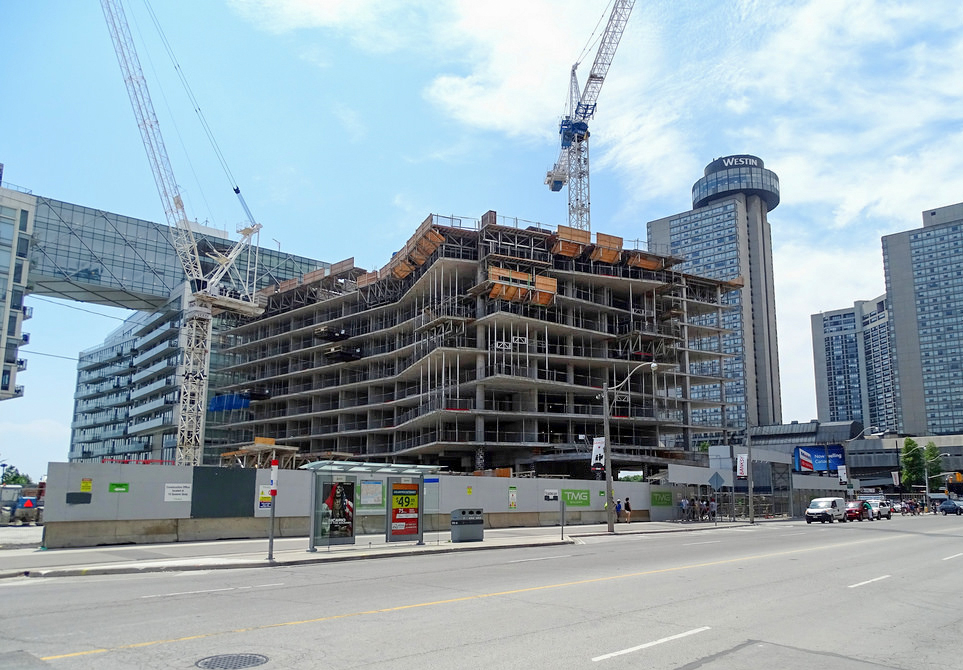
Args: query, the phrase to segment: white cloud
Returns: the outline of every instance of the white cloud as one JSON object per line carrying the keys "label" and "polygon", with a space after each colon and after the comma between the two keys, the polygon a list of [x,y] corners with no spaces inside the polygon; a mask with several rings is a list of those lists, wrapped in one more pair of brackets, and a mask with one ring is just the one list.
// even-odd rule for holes
{"label": "white cloud", "polygon": [[356,111],[341,104],[336,104],[332,111],[334,116],[340,123],[345,133],[352,142],[359,142],[365,138],[367,134],[367,130],[359,115]]}

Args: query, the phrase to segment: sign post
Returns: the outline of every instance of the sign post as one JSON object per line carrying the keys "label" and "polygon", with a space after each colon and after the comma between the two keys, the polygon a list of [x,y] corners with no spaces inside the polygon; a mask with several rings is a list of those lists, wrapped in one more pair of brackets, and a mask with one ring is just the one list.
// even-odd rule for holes
{"label": "sign post", "polygon": [[274,529],[275,525],[276,509],[277,484],[278,476],[278,460],[274,458],[271,462],[271,478],[270,487],[271,505],[268,556],[266,560],[273,561]]}

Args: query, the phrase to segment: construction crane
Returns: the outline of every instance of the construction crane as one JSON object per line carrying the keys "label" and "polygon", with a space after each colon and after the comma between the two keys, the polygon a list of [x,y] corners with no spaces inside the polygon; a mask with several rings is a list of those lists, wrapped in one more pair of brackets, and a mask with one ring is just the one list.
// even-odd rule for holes
{"label": "construction crane", "polygon": [[584,87],[580,94],[577,76],[578,61],[572,66],[567,107],[566,112],[561,121],[559,130],[561,146],[559,156],[553,168],[547,174],[545,182],[553,192],[559,191],[568,183],[569,211],[569,227],[590,232],[589,163],[589,139],[588,122],[595,114],[597,98],[624,31],[635,0],[615,0],[592,67]]}
{"label": "construction crane", "polygon": [[[180,388],[178,425],[175,461],[177,465],[202,465],[213,316],[214,309],[255,317],[264,311],[255,298],[250,262],[248,274],[242,278],[233,264],[242,253],[251,253],[251,240],[262,227],[254,222],[238,188],[234,188],[249,219],[238,231],[241,237],[226,254],[215,251],[206,254],[213,260],[210,271],[204,272],[196,240],[174,177],[164,142],[122,5],[120,0],[101,0],[101,4],[128,93],[170,229],[173,246],[181,262],[190,287],[190,298],[183,312],[181,334],[184,345],[183,373]],[[232,282],[221,285],[225,276],[231,276]]]}

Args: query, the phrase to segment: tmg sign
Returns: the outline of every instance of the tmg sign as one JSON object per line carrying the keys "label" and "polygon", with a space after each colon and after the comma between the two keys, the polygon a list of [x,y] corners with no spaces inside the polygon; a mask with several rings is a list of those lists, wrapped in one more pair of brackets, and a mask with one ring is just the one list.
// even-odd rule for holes
{"label": "tmg sign", "polygon": [[586,489],[561,489],[561,500],[568,506],[590,507],[591,505],[590,491]]}

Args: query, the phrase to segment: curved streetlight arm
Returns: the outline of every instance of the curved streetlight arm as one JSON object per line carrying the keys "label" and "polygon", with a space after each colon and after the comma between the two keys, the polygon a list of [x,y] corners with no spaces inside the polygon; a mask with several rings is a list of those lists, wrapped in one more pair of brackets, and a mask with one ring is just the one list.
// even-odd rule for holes
{"label": "curved streetlight arm", "polygon": [[633,368],[620,383],[610,389],[608,383],[608,370],[603,381],[602,391],[603,409],[604,445],[603,449],[606,493],[606,506],[607,532],[614,533],[615,511],[611,457],[610,420],[610,412],[609,391],[616,391],[626,383],[634,372],[648,365],[653,373],[658,369],[658,363],[652,362],[650,363],[640,363]]}

